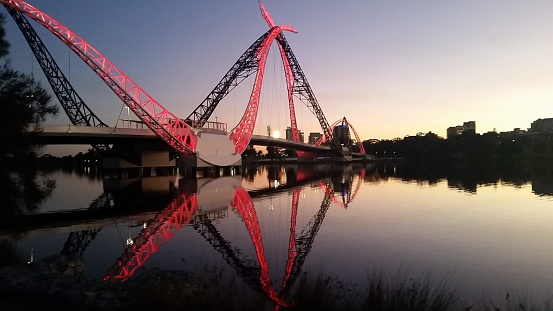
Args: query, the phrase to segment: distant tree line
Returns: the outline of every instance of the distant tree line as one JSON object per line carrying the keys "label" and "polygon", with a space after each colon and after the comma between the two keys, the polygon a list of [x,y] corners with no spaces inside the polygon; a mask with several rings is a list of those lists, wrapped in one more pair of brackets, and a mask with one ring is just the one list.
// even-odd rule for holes
{"label": "distant tree line", "polygon": [[489,132],[482,134],[478,134],[471,130],[467,130],[460,135],[445,139],[431,132],[425,134],[421,133],[414,136],[407,136],[402,139],[386,140],[371,140],[363,141],[363,145],[367,153],[380,158],[403,158],[410,161],[437,162],[456,160],[479,161],[525,159],[544,159],[553,158],[553,133],[534,133],[530,135],[501,135],[496,132]]}

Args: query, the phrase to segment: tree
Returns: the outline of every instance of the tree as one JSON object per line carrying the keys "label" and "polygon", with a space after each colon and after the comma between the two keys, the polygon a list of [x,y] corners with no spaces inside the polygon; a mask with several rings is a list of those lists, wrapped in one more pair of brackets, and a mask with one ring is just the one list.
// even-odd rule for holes
{"label": "tree", "polygon": [[267,152],[266,157],[268,159],[277,159],[282,157],[283,156],[283,152],[282,148],[271,146],[267,146],[266,149]]}
{"label": "tree", "polygon": [[19,214],[37,209],[41,202],[50,195],[55,187],[55,182],[44,176],[40,176],[33,160],[39,148],[33,145],[28,132],[35,134],[40,131],[40,123],[46,120],[48,115],[56,114],[58,110],[55,105],[50,104],[51,96],[32,77],[11,68],[8,56],[9,43],[5,40],[4,16],[0,13],[0,102],[2,111],[0,115],[0,136],[2,140],[0,147],[0,187],[7,193],[4,197],[2,207],[0,211],[0,216]]}
{"label": "tree", "polygon": [[39,148],[31,144],[30,136],[27,132],[36,133],[40,131],[40,123],[46,120],[48,115],[55,115],[58,111],[58,107],[50,103],[51,97],[41,85],[28,75],[17,71],[11,68],[9,58],[7,60],[9,44],[5,39],[4,20],[4,16],[0,14],[0,59],[3,63],[0,69],[0,100],[2,112],[0,115],[0,136],[4,140],[0,146],[0,157],[8,157],[15,158],[24,155],[32,154],[35,155]]}
{"label": "tree", "polygon": [[0,58],[4,58],[8,55],[9,47],[9,43],[6,41],[5,36],[5,30],[3,26],[5,21],[5,19],[4,15],[0,14]]}
{"label": "tree", "polygon": [[242,154],[242,158],[255,158],[257,155],[257,151],[254,146],[255,145],[250,144]]}

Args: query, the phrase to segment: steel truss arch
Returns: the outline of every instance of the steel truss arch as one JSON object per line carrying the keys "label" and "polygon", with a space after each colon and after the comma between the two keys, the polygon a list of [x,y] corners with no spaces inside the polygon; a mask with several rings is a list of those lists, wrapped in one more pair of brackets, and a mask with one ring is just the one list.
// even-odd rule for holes
{"label": "steel truss arch", "polygon": [[[292,93],[305,104],[312,112],[316,116],[325,135],[333,142],[330,147],[337,153],[341,155],[341,146],[337,139],[333,137],[332,133],[329,129],[329,124],[325,117],[307,80],[291,48],[287,42],[283,33],[277,37],[277,41],[283,62],[286,71],[288,87],[290,112],[291,114],[291,127],[294,132],[294,126],[297,132],[297,124],[294,124],[295,118],[295,111],[293,101],[291,98]],[[274,22],[269,13],[260,0],[258,2],[262,15],[270,28],[274,27]],[[288,77],[293,75],[293,81]],[[292,120],[292,113],[294,113],[294,120]],[[299,133],[298,138],[299,141]]]}
{"label": "steel truss arch", "polygon": [[299,187],[293,189],[290,235],[288,253],[288,257],[285,268],[285,273],[278,294],[274,291],[268,272],[268,267],[266,262],[260,228],[254,206],[247,192],[239,187],[231,204],[243,220],[252,240],[259,263],[259,267],[253,260],[246,258],[240,249],[232,247],[229,241],[223,238],[216,228],[207,217],[202,218],[194,227],[215,249],[222,254],[223,258],[251,288],[255,289],[280,306],[287,304],[283,299],[290,291],[301,271],[304,262],[312,247],[314,241],[332,201],[331,192],[326,192],[319,210],[308,224],[304,227],[299,236],[296,232],[296,222],[298,206],[301,191]]}
{"label": "steel truss arch", "polygon": [[[81,257],[84,253],[90,244],[96,237],[100,232],[102,228],[93,228],[85,230],[79,231],[74,231],[70,233],[66,241],[60,254],[62,254],[71,257]],[[99,197],[94,200],[89,206],[89,210],[107,209],[112,208],[112,201],[113,199],[109,193],[102,193]]]}
{"label": "steel truss arch", "polygon": [[270,47],[275,38],[283,31],[297,32],[293,27],[286,25],[282,25],[271,28],[267,37],[262,42],[256,51],[255,55],[258,65],[258,69],[255,77],[254,84],[246,110],[243,116],[237,126],[231,130],[229,137],[233,141],[235,152],[238,153],[242,153],[247,147],[250,141],[255,125],[263,80],[265,66]]}
{"label": "steel truss arch", "polygon": [[[278,46],[282,61],[287,85],[287,94],[289,105],[290,120],[290,124],[292,135],[293,140],[299,142],[300,138],[299,131],[297,127],[297,123],[295,111],[295,106],[293,98],[293,94],[294,76],[289,61],[282,45],[279,42]],[[258,4],[260,8],[262,16],[270,28],[274,28],[275,24],[272,18],[267,10],[261,1],[262,0],[258,0]],[[305,152],[299,152],[298,155],[305,155]],[[283,34],[282,33],[276,38],[282,38]]]}
{"label": "steel truss arch", "polygon": [[294,85],[292,93],[310,109],[317,118],[323,131],[324,135],[328,137],[331,142],[330,146],[332,150],[341,155],[341,146],[338,140],[333,136],[328,122],[305,76],[291,48],[283,35],[276,40],[283,48],[289,61],[294,77]]}
{"label": "steel truss arch", "polygon": [[196,132],[188,125],[165,108],[127,76],[108,59],[78,35],[53,18],[29,4],[20,0],[0,0],[0,4],[6,5],[15,10],[20,11],[46,28],[61,40],[83,60],[133,112],[143,122],[157,135],[178,152],[189,154],[194,153],[197,140]]}
{"label": "steel truss arch", "polygon": [[[362,154],[366,154],[365,150],[361,141],[360,140],[358,135],[355,129],[351,123],[347,121],[348,120],[344,117],[343,119],[338,120],[335,122],[330,126],[330,130],[331,132],[340,124],[347,124],[349,128],[351,128],[353,132],[356,139],[358,145],[360,149],[360,153]],[[319,146],[326,142],[328,140],[327,139],[326,135],[322,135],[316,143],[317,144],[314,145]]]}
{"label": "steel truss arch", "polygon": [[[254,57],[263,42],[270,32],[270,30],[255,41],[242,55],[225,75],[217,85],[195,110],[186,118],[186,122],[196,128],[201,128],[208,120],[219,103],[224,97],[244,80],[258,70],[258,63]],[[298,132],[292,93],[293,83],[293,75],[287,58],[281,46],[279,45],[280,51],[285,73],[287,84],[289,105],[292,131],[294,141],[299,141],[299,132]],[[277,26],[270,20],[268,23],[271,29]]]}
{"label": "steel truss arch", "polygon": [[[8,6],[4,5],[8,12],[12,17],[21,31],[39,64],[62,107],[73,125],[83,126],[104,127],[108,127],[86,104],[78,94],[57,64],[52,56],[23,13]],[[105,151],[110,150],[109,145],[95,144],[91,146],[96,150]]]}
{"label": "steel truss arch", "polygon": [[334,194],[334,189],[326,184],[321,182],[319,186],[327,192],[328,192],[331,197],[332,202],[339,206],[340,206],[347,209],[348,205],[354,201],[356,196],[358,193],[362,183],[364,181],[365,175],[365,170],[366,169],[362,168],[359,175],[358,182],[355,189],[352,194],[350,191],[348,194],[347,202],[344,201],[342,202],[339,201]]}
{"label": "steel truss arch", "polygon": [[257,51],[270,32],[269,30],[255,41],[241,56],[210,93],[206,97],[198,107],[185,119],[188,124],[196,128],[202,128],[209,119],[215,109],[223,98],[227,95],[236,87],[247,78],[257,71],[258,67],[258,63],[255,57]]}
{"label": "steel truss arch", "polygon": [[169,240],[177,230],[186,225],[192,220],[197,209],[198,205],[196,193],[190,195],[182,194],[177,197],[163,210],[152,220],[147,223],[133,242],[107,271],[104,280],[106,281],[113,280],[125,281],[133,275],[136,270],[146,262],[150,255],[156,252],[162,244]]}

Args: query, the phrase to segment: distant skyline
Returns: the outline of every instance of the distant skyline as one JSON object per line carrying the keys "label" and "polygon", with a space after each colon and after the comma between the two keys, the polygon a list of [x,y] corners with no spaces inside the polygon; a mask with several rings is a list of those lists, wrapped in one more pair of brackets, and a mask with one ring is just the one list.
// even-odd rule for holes
{"label": "distant skyline", "polygon": [[[299,31],[286,36],[330,124],[345,116],[354,126],[362,139],[389,139],[431,131],[445,138],[447,128],[468,121],[476,121],[477,132],[508,131],[518,128],[527,129],[535,119],[553,117],[553,1],[423,1],[320,1],[264,0],[276,24],[290,24]],[[139,1],[134,3],[102,0],[92,2],[61,0],[28,1],[65,25],[94,46],[165,107],[178,116],[186,117],[209,93],[247,48],[269,28],[261,16],[256,1]],[[113,127],[119,116],[127,118],[122,103],[84,63],[56,38],[36,23],[31,23],[83,99],[99,117]],[[277,47],[273,46],[266,69],[261,102],[255,133],[264,135],[269,124],[282,135],[289,124],[284,78]],[[21,33],[5,10],[7,38],[11,45],[10,58],[14,68],[34,75],[45,87],[49,86]],[[245,110],[253,79],[249,78],[225,98],[212,117],[229,124],[229,130],[238,122]],[[296,99],[298,127],[307,134],[321,131],[317,119]],[[62,110],[56,119],[47,121],[51,124],[68,124],[68,119]]]}

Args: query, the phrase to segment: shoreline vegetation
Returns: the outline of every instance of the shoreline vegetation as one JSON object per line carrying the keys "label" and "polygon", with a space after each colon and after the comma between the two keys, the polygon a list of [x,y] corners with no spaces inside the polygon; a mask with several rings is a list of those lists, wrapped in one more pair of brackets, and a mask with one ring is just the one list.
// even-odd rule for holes
{"label": "shoreline vegetation", "polygon": [[550,297],[536,304],[526,296],[506,293],[506,297],[496,302],[485,297],[477,301],[465,301],[448,282],[449,278],[433,279],[428,272],[415,278],[400,269],[393,275],[387,275],[375,268],[368,268],[365,272],[367,281],[363,284],[349,284],[338,277],[327,275],[323,270],[316,273],[304,272],[300,274],[294,287],[284,299],[289,306],[276,308],[275,304],[252,291],[234,274],[229,278],[223,276],[224,268],[204,266],[196,272],[177,270],[143,269],[126,282],[108,282],[98,279],[87,279],[83,277],[85,264],[82,258],[71,258],[61,255],[54,255],[31,264],[21,263],[0,268],[0,309],[5,310],[34,310],[39,307],[60,310],[181,310],[356,310],[389,311],[538,311],[553,310]]}

